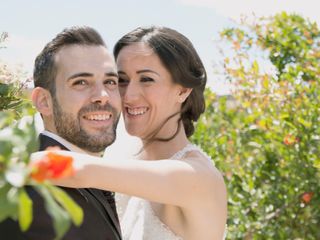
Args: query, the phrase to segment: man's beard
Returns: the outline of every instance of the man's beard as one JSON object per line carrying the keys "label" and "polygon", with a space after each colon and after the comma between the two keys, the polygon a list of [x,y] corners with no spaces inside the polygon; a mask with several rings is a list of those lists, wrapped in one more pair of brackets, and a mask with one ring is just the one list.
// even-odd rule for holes
{"label": "man's beard", "polygon": [[[56,130],[58,135],[82,149],[86,150],[90,152],[97,153],[103,151],[106,147],[110,145],[115,141],[116,137],[116,129],[120,116],[118,112],[111,105],[107,104],[103,106],[96,104],[91,104],[81,108],[78,113],[77,118],[75,118],[72,114],[64,112],[61,108],[56,98],[53,98],[53,104],[54,122]],[[101,129],[98,134],[93,135],[88,133],[81,127],[80,123],[80,119],[83,114],[88,112],[92,112],[95,111],[107,111],[111,112],[114,119],[113,125]]]}

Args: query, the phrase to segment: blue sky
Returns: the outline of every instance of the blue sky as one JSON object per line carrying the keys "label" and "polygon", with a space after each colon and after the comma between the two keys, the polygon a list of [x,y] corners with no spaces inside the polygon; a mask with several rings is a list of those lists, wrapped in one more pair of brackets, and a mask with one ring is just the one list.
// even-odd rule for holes
{"label": "blue sky", "polygon": [[154,25],[162,25],[176,29],[188,37],[193,43],[204,63],[208,74],[208,84],[216,93],[223,94],[228,92],[228,85],[225,84],[214,75],[213,62],[219,61],[219,55],[214,40],[218,38],[219,32],[224,28],[235,23],[229,19],[239,19],[240,14],[250,14],[254,12],[258,15],[269,15],[284,10],[291,12],[294,11],[319,22],[320,16],[317,10],[317,0],[270,0],[266,1],[252,0],[163,0],[159,1],[145,0],[72,0],[40,0],[2,0],[1,4],[0,17],[0,32],[5,31],[9,33],[9,38],[6,44],[7,48],[0,51],[0,60],[4,61],[12,66],[22,65],[22,69],[26,71],[29,77],[32,72],[34,59],[46,43],[64,28],[74,25],[88,25],[97,29],[106,41],[110,49],[121,36],[139,26]]}

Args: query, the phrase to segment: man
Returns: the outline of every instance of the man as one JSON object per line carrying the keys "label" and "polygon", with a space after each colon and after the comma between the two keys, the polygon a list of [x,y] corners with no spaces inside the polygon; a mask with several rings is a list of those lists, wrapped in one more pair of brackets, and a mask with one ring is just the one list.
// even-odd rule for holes
{"label": "man", "polygon": [[[44,150],[50,146],[58,146],[62,149],[96,155],[100,155],[105,148],[114,142],[116,134],[116,128],[119,118],[121,103],[118,87],[118,77],[116,68],[113,58],[109,53],[101,37],[94,29],[87,27],[74,27],[65,30],[60,33],[49,43],[45,47],[35,60],[34,79],[35,88],[32,94],[33,103],[42,116],[45,130],[40,136],[40,150]],[[121,239],[121,234],[112,193],[95,189],[79,189],[63,188],[82,208],[84,212],[84,220],[80,228],[72,225],[63,239],[77,239],[112,240]],[[18,239],[47,240],[56,238],[52,220],[45,209],[43,200],[37,192],[30,187],[28,192],[34,203],[33,221],[29,230],[25,233],[21,232],[16,222],[9,220],[0,225],[0,239]]]}

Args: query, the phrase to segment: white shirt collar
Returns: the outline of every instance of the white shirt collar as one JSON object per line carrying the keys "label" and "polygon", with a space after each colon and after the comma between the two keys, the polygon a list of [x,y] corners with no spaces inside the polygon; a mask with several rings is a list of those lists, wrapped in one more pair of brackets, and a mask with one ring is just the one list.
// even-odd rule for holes
{"label": "white shirt collar", "polygon": [[51,138],[55,140],[63,145],[68,149],[71,151],[86,154],[88,154],[93,155],[89,153],[73,144],[61,137],[53,133],[46,130],[45,130],[41,132],[43,133],[42,134]]}

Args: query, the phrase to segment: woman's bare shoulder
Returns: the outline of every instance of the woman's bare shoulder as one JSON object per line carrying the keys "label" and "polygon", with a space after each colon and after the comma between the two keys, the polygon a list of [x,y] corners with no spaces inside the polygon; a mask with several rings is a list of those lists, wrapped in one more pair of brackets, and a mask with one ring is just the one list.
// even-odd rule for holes
{"label": "woman's bare shoulder", "polygon": [[190,151],[185,154],[182,160],[183,160],[191,164],[194,168],[199,174],[201,176],[208,178],[208,180],[212,183],[219,184],[223,184],[224,186],[224,181],[222,173],[217,168],[214,163],[214,162],[205,152],[200,149],[197,149]]}
{"label": "woman's bare shoulder", "polygon": [[227,212],[227,193],[223,175],[215,166],[211,158],[201,151],[194,150],[187,153],[184,157],[184,161],[187,161],[195,170],[197,172],[195,182],[198,182],[197,187],[196,195],[188,208],[182,209],[190,221],[190,231],[196,235],[198,239],[208,239],[212,239],[212,235],[217,237],[213,239],[221,239],[225,228]]}

